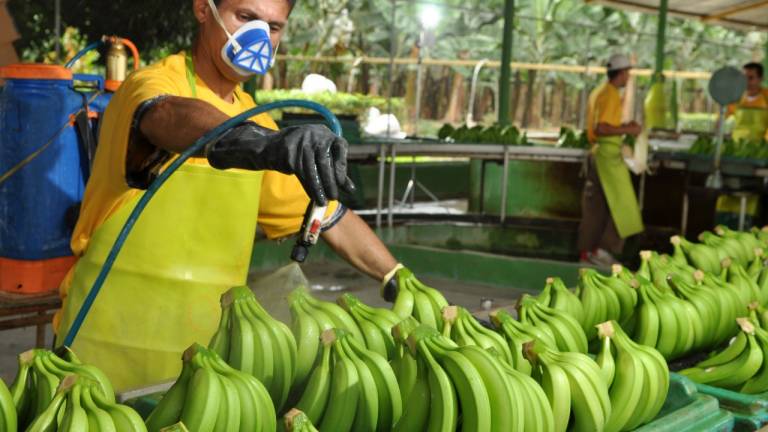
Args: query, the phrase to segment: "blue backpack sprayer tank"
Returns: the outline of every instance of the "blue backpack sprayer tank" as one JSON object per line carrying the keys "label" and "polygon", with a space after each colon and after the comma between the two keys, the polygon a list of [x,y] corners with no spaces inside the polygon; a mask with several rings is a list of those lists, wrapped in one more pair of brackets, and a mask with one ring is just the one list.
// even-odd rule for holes
{"label": "blue backpack sprayer tank", "polygon": [[[127,45],[133,50],[135,67],[139,65],[138,53],[130,41],[115,37],[106,37],[86,47],[64,66],[35,64],[18,64],[0,68],[0,77],[6,81],[0,97],[0,291],[27,294],[56,290],[74,261],[70,247],[70,239],[90,170],[90,165],[95,151],[98,122],[111,97],[127,74]],[[106,77],[73,73],[71,68],[85,53],[108,44]]]}
{"label": "blue backpack sprayer tank", "polygon": [[[110,98],[106,90],[114,91],[125,78],[127,61],[125,45],[133,50],[135,63],[139,65],[138,52],[128,40],[117,38],[105,38],[81,50],[66,66],[18,65],[0,71],[0,76],[8,81],[0,99],[0,134],[3,144],[0,151],[0,216],[15,215],[11,219],[0,218],[0,261],[7,256],[34,261],[51,257],[66,257],[70,255],[69,242],[72,229],[61,220],[73,206],[78,207],[90,170],[90,165],[96,144],[88,138],[78,139],[71,124],[81,115],[97,117],[93,112],[103,112]],[[316,103],[300,100],[286,100],[253,108],[225,122],[202,137],[172,162],[154,181],[140,199],[119,234],[99,274],[64,340],[64,346],[71,346],[128,236],[154,195],[175,171],[208,143],[219,138],[229,130],[256,115],[278,109],[296,107],[316,111],[324,117],[333,132],[341,137],[342,131],[339,121],[328,109]],[[291,258],[301,263],[306,259],[309,248],[318,242],[320,222],[326,209],[310,203]],[[111,44],[108,56],[107,80],[94,76],[72,74],[68,68],[89,51],[100,47],[107,43]],[[76,86],[75,81],[94,83],[85,90]],[[55,177],[51,174],[52,166],[59,167]],[[91,138],[95,127],[89,122]],[[5,277],[0,265],[0,281]],[[58,184],[51,184],[52,178],[58,179]],[[73,103],[76,98],[80,105]]]}

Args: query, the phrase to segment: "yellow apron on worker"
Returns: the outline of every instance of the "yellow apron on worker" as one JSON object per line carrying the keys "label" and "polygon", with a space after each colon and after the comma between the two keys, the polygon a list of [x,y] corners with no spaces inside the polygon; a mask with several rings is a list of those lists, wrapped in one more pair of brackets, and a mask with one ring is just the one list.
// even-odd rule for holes
{"label": "yellow apron on worker", "polygon": [[764,138],[768,129],[768,109],[756,107],[740,107],[736,109],[734,116],[734,125],[732,133],[732,138],[736,141],[742,140],[745,141],[759,141]]}
{"label": "yellow apron on worker", "polygon": [[[256,227],[262,172],[221,171],[205,166],[185,164],[171,176],[146,208],[129,236],[72,347],[78,355],[105,371],[118,391],[175,377],[180,372],[182,351],[195,342],[206,344],[214,332],[220,315],[219,298],[228,288],[246,283]],[[65,332],[69,328],[100,270],[119,232],[135,205],[135,200],[121,209],[96,230],[85,255],[78,261],[64,309],[61,328]]]}
{"label": "yellow apron on worker", "polygon": [[626,238],[639,233],[644,230],[641,214],[629,171],[623,160],[621,151],[622,141],[620,137],[599,137],[593,156],[602,188],[605,194],[613,220],[621,237]]}
{"label": "yellow apron on worker", "polygon": [[[181,353],[193,343],[207,343],[215,331],[220,315],[220,297],[228,288],[246,283],[256,230],[263,173],[238,170],[219,171],[204,163],[188,163],[181,166],[167,181],[144,210],[126,241],[72,347],[81,358],[103,370],[118,391],[171,379],[179,374],[181,366]],[[102,267],[119,233],[143,192],[124,205],[95,230],[85,253],[77,262],[64,305],[59,331],[60,341],[70,327]],[[187,78],[193,98],[198,96],[191,59],[187,57]]]}

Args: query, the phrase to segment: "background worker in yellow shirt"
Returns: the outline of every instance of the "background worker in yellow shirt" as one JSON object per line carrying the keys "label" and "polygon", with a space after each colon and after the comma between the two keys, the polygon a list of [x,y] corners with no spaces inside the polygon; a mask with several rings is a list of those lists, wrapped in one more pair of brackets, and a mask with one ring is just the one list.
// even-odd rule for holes
{"label": "background worker in yellow shirt", "polygon": [[[403,268],[360,217],[336,202],[340,190],[353,187],[346,174],[347,143],[322,126],[292,127],[279,131],[269,115],[260,115],[233,129],[175,172],[146,208],[126,242],[72,348],[83,360],[104,370],[118,391],[170,379],[180,373],[180,352],[193,343],[208,343],[215,330],[220,314],[219,298],[228,288],[246,284],[257,223],[269,238],[281,238],[298,232],[310,198],[328,207],[322,238],[335,252],[361,271],[391,287],[395,274]],[[78,261],[61,285],[63,305],[54,322],[58,344],[62,343],[119,232],[146,188],[175,154],[180,153],[219,124],[255,106],[253,99],[239,85],[270,64],[296,0],[193,0],[193,12],[199,24],[197,36],[190,52],[175,54],[132,74],[115,94],[104,115],[94,164],[71,245]],[[264,56],[258,63],[233,53],[246,53]]]}
{"label": "background worker in yellow shirt", "polygon": [[747,80],[747,90],[739,102],[728,107],[728,116],[734,115],[734,124],[732,132],[732,138],[737,141],[741,140],[750,141],[759,141],[766,137],[766,131],[768,131],[768,90],[762,87],[764,69],[762,65],[758,63],[749,63],[743,66],[743,71]]}
{"label": "background worker in yellow shirt", "polygon": [[638,204],[628,168],[624,162],[621,149],[624,135],[638,136],[642,131],[641,125],[634,121],[622,123],[622,102],[620,90],[626,86],[630,76],[631,63],[627,56],[618,54],[611,57],[607,65],[607,74],[608,80],[592,92],[589,99],[586,127],[589,140],[592,145],[588,163],[587,174],[582,199],[582,219],[579,229],[578,244],[581,262],[602,266],[608,266],[616,262],[612,254],[621,254],[626,237],[640,233],[644,229]]}

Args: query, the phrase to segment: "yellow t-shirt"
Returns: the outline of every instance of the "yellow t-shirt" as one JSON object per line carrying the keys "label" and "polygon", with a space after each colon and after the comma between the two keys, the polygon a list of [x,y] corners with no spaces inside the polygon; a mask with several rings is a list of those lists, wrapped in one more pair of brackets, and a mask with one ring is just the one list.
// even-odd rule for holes
{"label": "yellow t-shirt", "polygon": [[742,97],[739,103],[729,105],[727,111],[727,116],[733,115],[738,108],[764,109],[768,109],[768,89],[762,88],[760,93],[755,96],[749,96],[746,92]]}
{"label": "yellow t-shirt", "polygon": [[587,132],[590,143],[594,143],[598,140],[595,131],[598,124],[603,123],[613,126],[621,126],[623,111],[621,96],[618,89],[607,81],[591,92],[589,99],[587,115]]}

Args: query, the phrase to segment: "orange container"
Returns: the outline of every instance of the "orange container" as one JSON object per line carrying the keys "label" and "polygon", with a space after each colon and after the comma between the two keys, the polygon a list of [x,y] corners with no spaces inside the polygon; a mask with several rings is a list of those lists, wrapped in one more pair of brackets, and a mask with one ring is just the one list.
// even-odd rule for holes
{"label": "orange container", "polygon": [[5,258],[0,258],[0,291],[18,294],[40,294],[58,290],[60,284],[76,260],[74,256],[34,261],[16,260]]}

